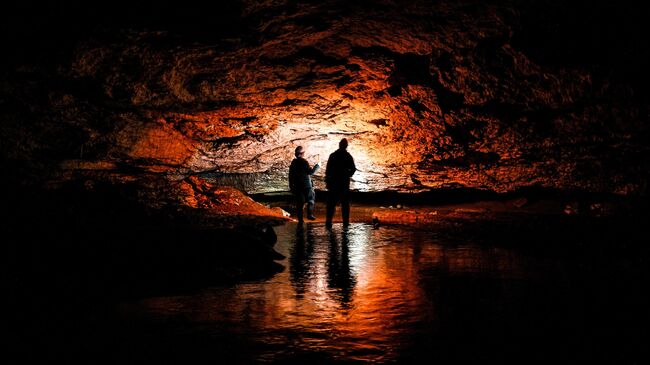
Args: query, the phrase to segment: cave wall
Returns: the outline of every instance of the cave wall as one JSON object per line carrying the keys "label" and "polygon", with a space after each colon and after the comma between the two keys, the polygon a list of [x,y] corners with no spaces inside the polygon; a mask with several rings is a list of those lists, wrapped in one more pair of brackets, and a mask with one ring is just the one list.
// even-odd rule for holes
{"label": "cave wall", "polygon": [[[477,2],[471,1],[324,1],[246,1],[206,9],[200,6],[142,4],[135,7],[44,9],[35,5],[4,24],[13,52],[4,62],[1,93],[2,155],[7,166],[32,169],[34,179],[51,180],[111,176],[155,175],[173,181],[196,175],[250,192],[288,191],[286,176],[295,146],[303,145],[312,161],[319,155],[324,162],[343,136],[348,139],[359,170],[353,179],[353,188],[362,191],[396,190],[415,191],[445,187],[466,187],[504,192],[527,186],[647,195],[648,167],[648,138],[647,49],[640,34],[643,21],[622,3],[616,8],[579,2],[564,6],[544,1]],[[23,19],[37,19],[38,27],[27,30]],[[323,168],[316,177],[317,187],[323,188]],[[595,23],[604,18],[611,22],[604,30]],[[66,24],[73,19],[83,19],[82,23]]]}

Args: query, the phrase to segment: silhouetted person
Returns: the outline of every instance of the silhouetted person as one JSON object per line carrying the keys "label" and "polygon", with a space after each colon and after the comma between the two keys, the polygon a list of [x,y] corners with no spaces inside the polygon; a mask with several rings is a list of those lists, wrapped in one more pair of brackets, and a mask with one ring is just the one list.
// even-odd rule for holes
{"label": "silhouetted person", "polygon": [[330,155],[327,163],[326,172],[326,181],[328,192],[326,225],[331,226],[337,203],[341,203],[342,218],[344,226],[349,224],[349,213],[350,209],[349,196],[350,179],[356,170],[353,157],[347,152],[348,142],[344,137],[339,144],[339,149]]}
{"label": "silhouetted person", "polygon": [[315,198],[315,193],[311,176],[318,170],[320,166],[318,161],[312,168],[309,164],[305,158],[304,160],[304,150],[302,146],[298,146],[295,150],[295,154],[296,158],[292,161],[289,172],[289,182],[290,188],[295,200],[297,215],[299,223],[303,223],[303,208],[306,201],[308,205],[308,219],[315,220],[314,214]]}

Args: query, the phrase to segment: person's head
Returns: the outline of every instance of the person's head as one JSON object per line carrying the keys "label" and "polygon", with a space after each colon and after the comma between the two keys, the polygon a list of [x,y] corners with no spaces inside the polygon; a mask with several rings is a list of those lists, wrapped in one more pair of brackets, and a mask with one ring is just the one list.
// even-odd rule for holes
{"label": "person's head", "polygon": [[304,150],[302,146],[297,146],[295,150],[295,156],[298,157],[302,157],[304,154]]}
{"label": "person's head", "polygon": [[339,146],[339,148],[344,150],[347,149],[348,145],[348,142],[346,138],[344,138],[340,141]]}

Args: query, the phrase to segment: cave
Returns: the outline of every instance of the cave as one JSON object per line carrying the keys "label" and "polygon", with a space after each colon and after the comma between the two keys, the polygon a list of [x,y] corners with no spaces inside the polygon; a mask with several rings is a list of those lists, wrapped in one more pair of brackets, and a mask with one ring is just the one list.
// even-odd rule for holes
{"label": "cave", "polygon": [[[8,4],[3,12],[0,105],[2,221],[10,357],[30,362],[53,361],[283,363],[397,363],[506,361],[643,363],[648,360],[649,299],[643,294],[650,283],[648,214],[650,81],[646,14],[631,2],[520,0],[495,1],[451,0],[235,0],[223,2],[64,2],[49,4],[30,0]],[[303,223],[289,177],[299,146],[309,167],[320,166],[309,178],[315,197],[315,217]],[[344,192],[336,192],[330,176],[342,139],[355,163]],[[343,217],[340,203],[331,219],[325,211],[339,197],[350,198],[350,216]]]}

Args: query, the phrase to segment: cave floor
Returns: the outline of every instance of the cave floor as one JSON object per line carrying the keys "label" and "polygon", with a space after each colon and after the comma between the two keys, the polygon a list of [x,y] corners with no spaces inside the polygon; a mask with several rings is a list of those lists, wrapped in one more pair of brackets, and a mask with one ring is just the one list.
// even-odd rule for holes
{"label": "cave floor", "polygon": [[[350,211],[350,223],[373,223],[373,217],[378,217],[381,223],[392,224],[405,224],[423,226],[451,220],[474,220],[508,218],[519,215],[553,215],[557,216],[572,215],[576,213],[573,209],[560,201],[544,200],[530,203],[517,199],[502,201],[480,201],[464,203],[450,204],[403,204],[399,203],[387,204],[364,202],[351,202]],[[279,207],[291,214],[291,221],[297,221],[295,207],[290,200],[282,200],[271,202],[260,200],[260,203],[273,207]],[[324,223],[326,219],[326,202],[317,200],[314,213],[316,218],[313,222],[306,219],[306,223]],[[335,210],[334,223],[342,222],[340,203]],[[415,216],[427,216],[430,218],[416,221]],[[590,216],[603,215],[603,212],[591,212]]]}

